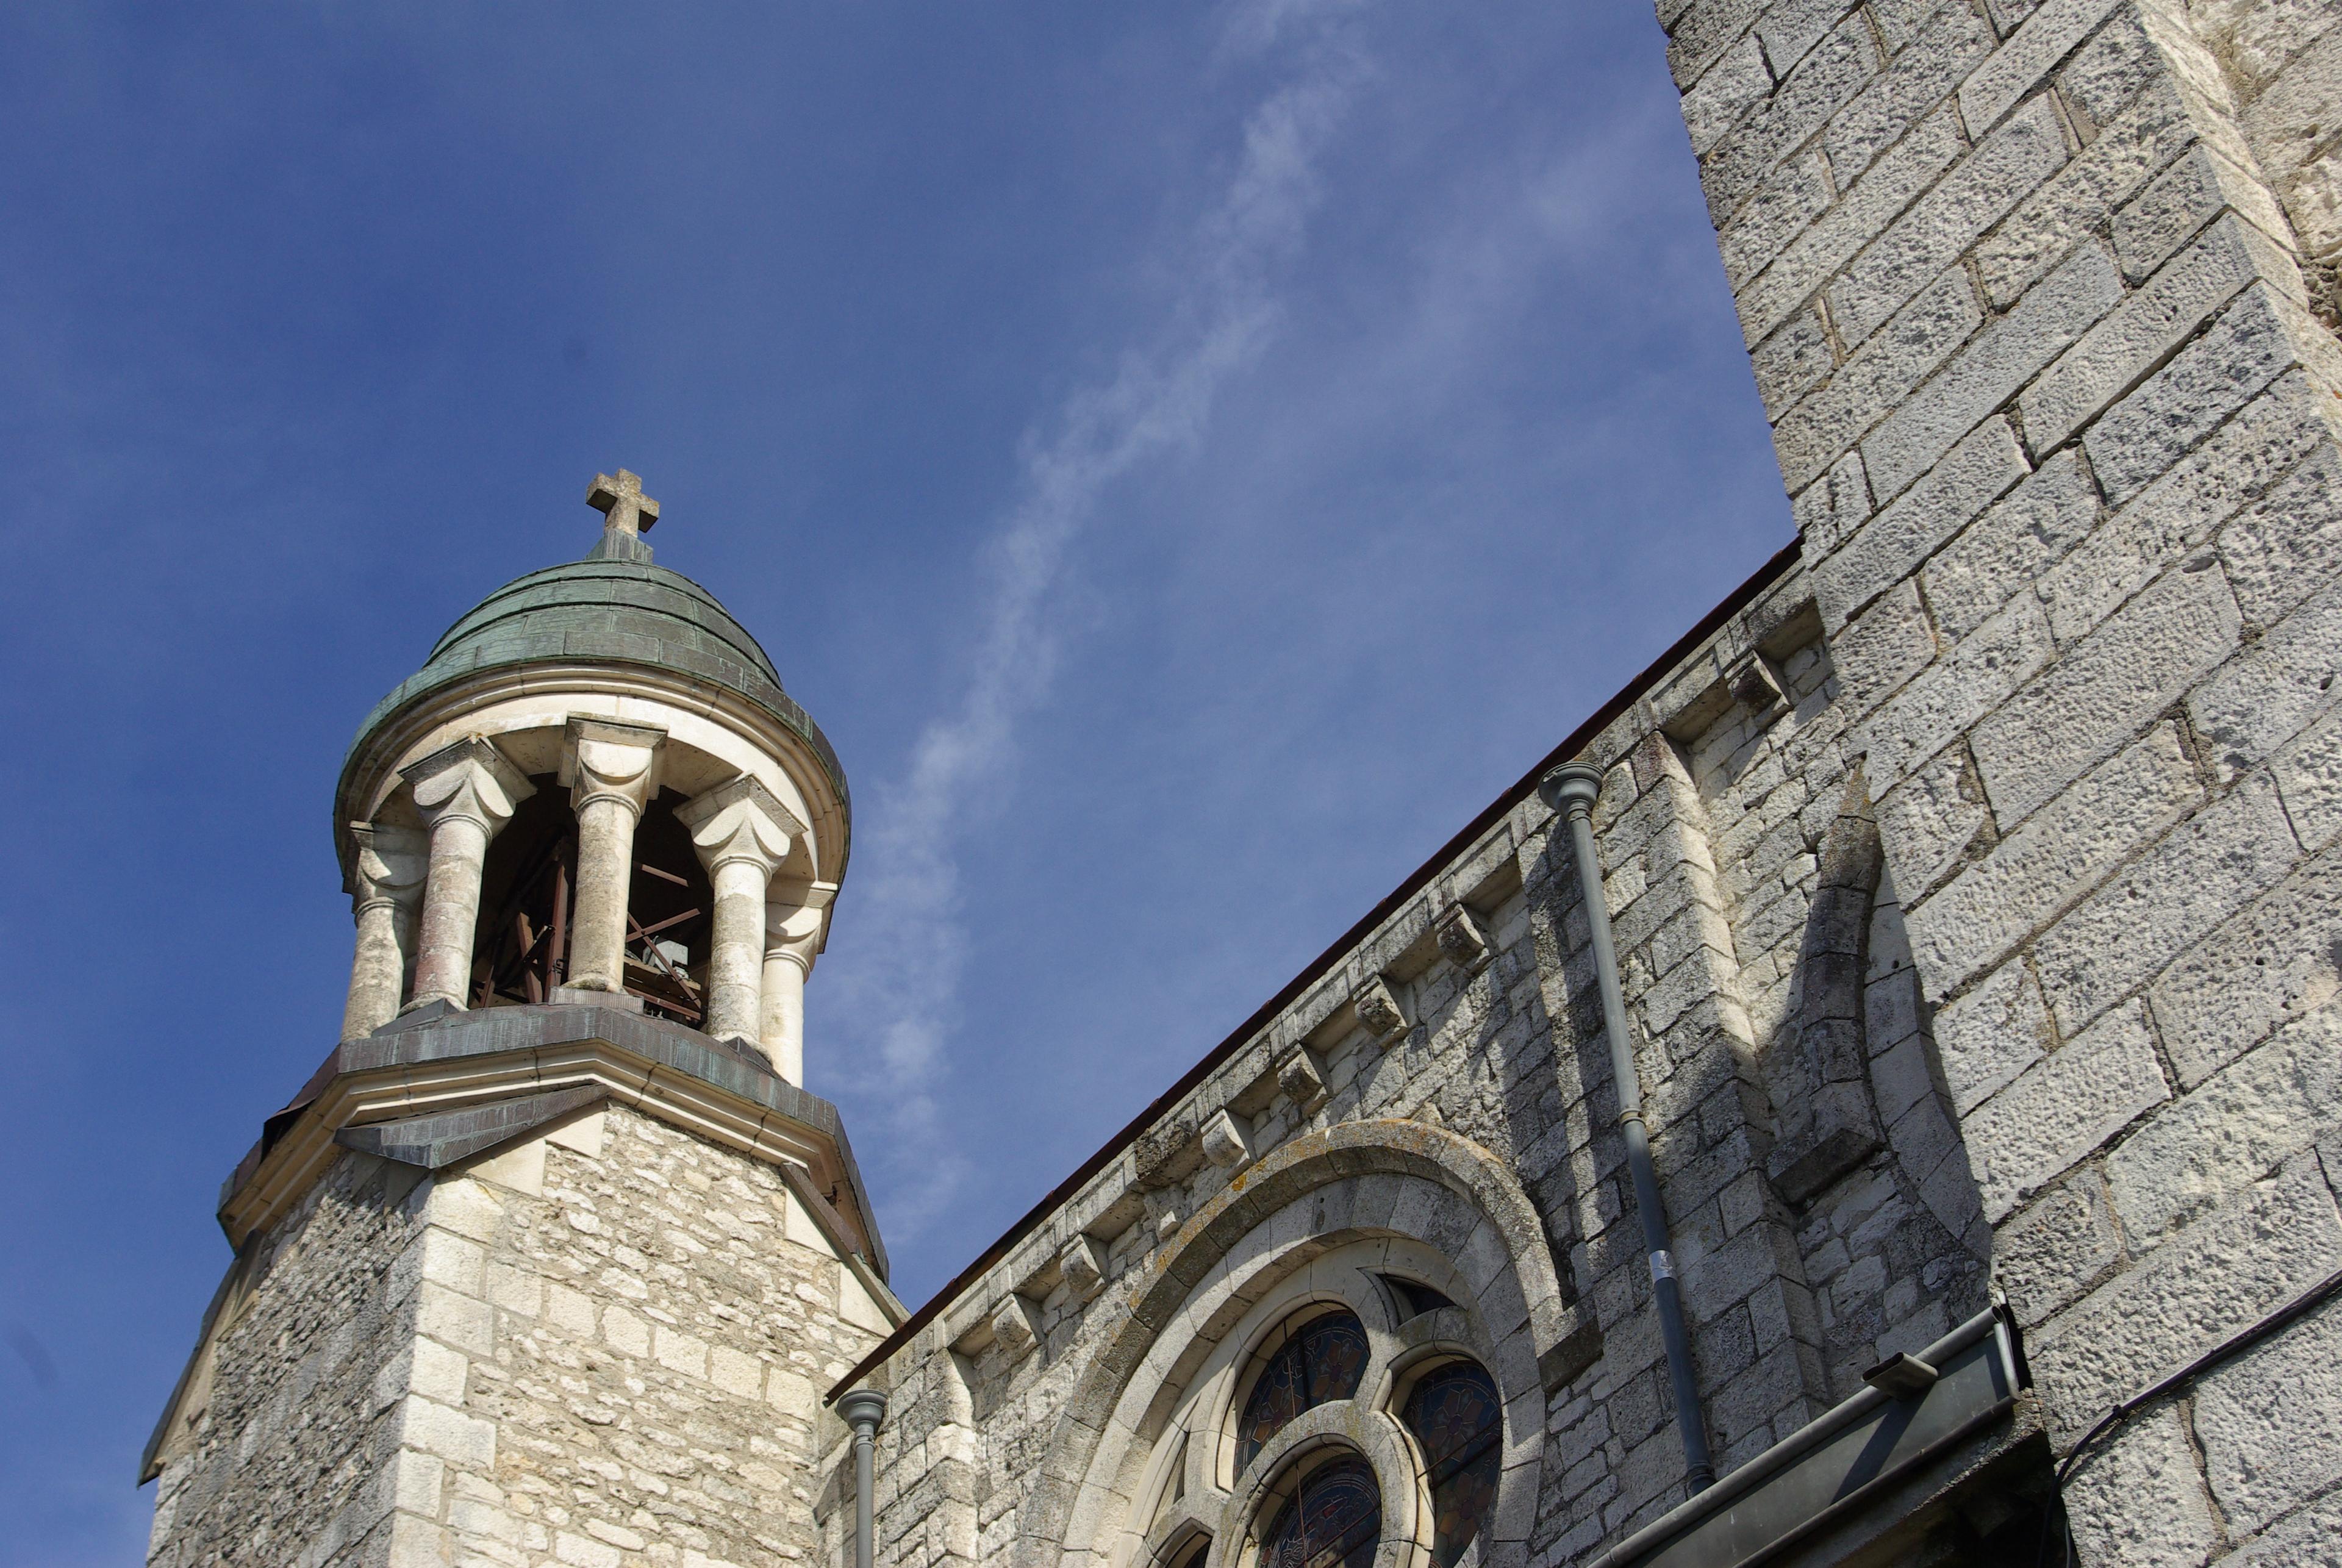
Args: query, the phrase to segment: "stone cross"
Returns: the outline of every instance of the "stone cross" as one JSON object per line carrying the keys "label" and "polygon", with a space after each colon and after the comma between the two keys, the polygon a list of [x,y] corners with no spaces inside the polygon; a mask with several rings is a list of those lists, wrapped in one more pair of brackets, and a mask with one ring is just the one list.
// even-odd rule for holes
{"label": "stone cross", "polygon": [[659,517],[659,503],[643,494],[640,476],[621,467],[615,479],[606,474],[597,474],[588,493],[587,503],[605,514],[608,529],[634,536],[650,531]]}

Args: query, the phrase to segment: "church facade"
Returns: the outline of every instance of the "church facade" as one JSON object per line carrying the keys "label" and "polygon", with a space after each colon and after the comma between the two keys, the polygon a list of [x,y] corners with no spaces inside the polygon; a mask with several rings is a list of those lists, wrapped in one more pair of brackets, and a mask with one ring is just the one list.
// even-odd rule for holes
{"label": "church facade", "polygon": [[2311,0],[1662,0],[1668,55],[1797,523],[1798,539],[1597,714],[1557,716],[1546,758],[927,1303],[904,1308],[835,1109],[801,1090],[806,988],[846,875],[851,810],[837,762],[748,634],[641,541],[657,510],[626,473],[593,487],[608,525],[593,555],[499,589],[362,726],[335,808],[358,930],[345,1036],[222,1191],[234,1263],[150,1448],[155,1564],[779,1564],[901,1568],[1618,1568],[1645,1564],[2329,1563],[2342,1536],[2342,459],[2340,4]]}

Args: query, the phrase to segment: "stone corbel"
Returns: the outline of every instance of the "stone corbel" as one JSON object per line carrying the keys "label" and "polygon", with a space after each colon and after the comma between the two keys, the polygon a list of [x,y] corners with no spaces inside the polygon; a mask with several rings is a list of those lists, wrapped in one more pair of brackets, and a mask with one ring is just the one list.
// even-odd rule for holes
{"label": "stone corbel", "polygon": [[1352,1001],[1360,1023],[1379,1044],[1386,1046],[1396,1041],[1409,1026],[1397,999],[1386,981],[1379,975],[1375,975],[1360,985],[1353,994]]}
{"label": "stone corbel", "polygon": [[1787,700],[1779,680],[1767,659],[1759,653],[1751,652],[1726,672],[1726,682],[1733,697],[1749,711],[1757,724],[1764,724],[1786,711]]}
{"label": "stone corbel", "polygon": [[1277,1080],[1279,1087],[1286,1096],[1305,1114],[1314,1111],[1328,1099],[1329,1090],[1307,1049],[1298,1049],[1277,1064]]}
{"label": "stone corbel", "polygon": [[1214,1165],[1226,1169],[1236,1167],[1252,1158],[1252,1151],[1245,1131],[1227,1110],[1222,1109],[1207,1119],[1201,1129],[1201,1144],[1204,1154]]}
{"label": "stone corbel", "polygon": [[1439,920],[1435,930],[1437,945],[1443,956],[1468,974],[1476,973],[1487,964],[1494,950],[1478,919],[1466,906],[1459,904],[1451,907]]}
{"label": "stone corbel", "polygon": [[1030,1353],[1038,1341],[1040,1329],[1038,1315],[1030,1301],[1020,1293],[1011,1293],[995,1312],[990,1322],[995,1340],[1010,1360],[1016,1360]]}
{"label": "stone corbel", "polygon": [[1104,1250],[1095,1239],[1085,1233],[1077,1233],[1062,1251],[1058,1260],[1060,1275],[1074,1299],[1086,1302],[1095,1296],[1102,1287],[1105,1276],[1106,1262]]}

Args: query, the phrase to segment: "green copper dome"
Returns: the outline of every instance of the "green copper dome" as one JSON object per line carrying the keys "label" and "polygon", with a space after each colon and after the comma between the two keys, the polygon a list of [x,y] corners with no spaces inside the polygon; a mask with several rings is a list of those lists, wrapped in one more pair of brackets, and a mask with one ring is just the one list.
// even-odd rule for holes
{"label": "green copper dome", "polygon": [[845,802],[847,786],[833,749],[813,719],[783,690],[776,669],[755,639],[701,586],[676,572],[650,564],[648,548],[628,538],[625,554],[607,545],[588,557],[527,574],[491,594],[439,638],[425,665],[378,703],[361,725],[345,761],[345,772],[376,729],[419,697],[441,686],[486,669],[545,662],[593,662],[644,665],[716,684],[764,710],[806,740]]}

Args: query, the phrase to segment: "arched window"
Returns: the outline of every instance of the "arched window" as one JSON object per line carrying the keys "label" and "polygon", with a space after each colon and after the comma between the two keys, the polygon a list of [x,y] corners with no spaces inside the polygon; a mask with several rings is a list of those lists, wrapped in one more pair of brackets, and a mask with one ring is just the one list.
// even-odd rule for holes
{"label": "arched window", "polygon": [[1452,1568],[1484,1529],[1496,1500],[1501,1463],[1501,1403],[1492,1377],[1476,1363],[1459,1361],[1443,1364],[1417,1378],[1401,1411],[1402,1421],[1423,1449],[1433,1507],[1433,1563],[1436,1568]]}
{"label": "arched window", "polygon": [[1349,1455],[1321,1464],[1303,1476],[1294,1494],[1286,1500],[1262,1537],[1259,1568],[1371,1568],[1380,1536],[1381,1500],[1374,1469],[1364,1458]]}
{"label": "arched window", "polygon": [[1368,1360],[1368,1341],[1357,1317],[1346,1310],[1312,1316],[1280,1333],[1282,1338],[1266,1350],[1238,1422],[1236,1467],[1239,1474],[1275,1434],[1303,1412],[1325,1403],[1351,1397],[1357,1390]]}

